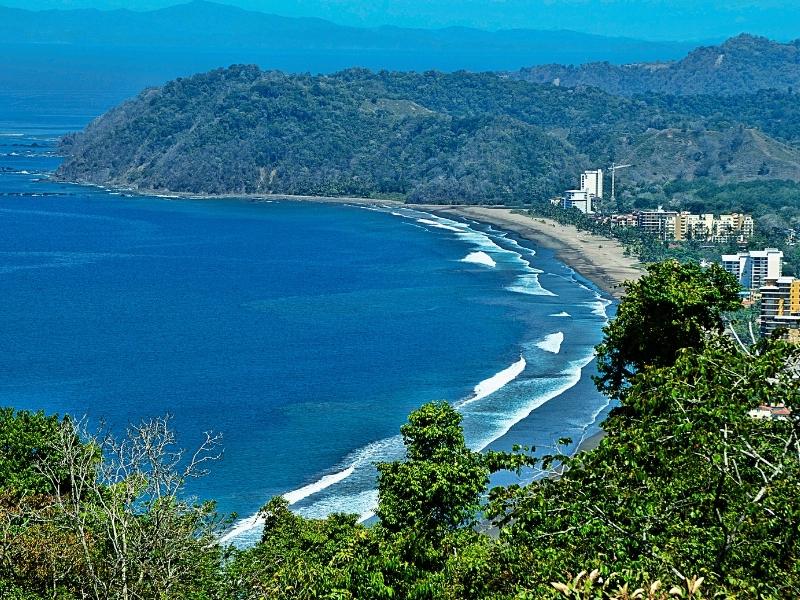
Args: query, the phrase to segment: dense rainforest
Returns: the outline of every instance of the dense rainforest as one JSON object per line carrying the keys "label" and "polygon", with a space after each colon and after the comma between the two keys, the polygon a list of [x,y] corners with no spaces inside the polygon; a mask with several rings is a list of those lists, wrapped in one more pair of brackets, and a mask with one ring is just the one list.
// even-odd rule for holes
{"label": "dense rainforest", "polygon": [[[219,438],[210,434],[196,452],[181,453],[166,418],[131,426],[122,437],[88,431],[84,421],[0,408],[0,597],[15,600],[72,599],[376,599],[380,598],[532,600],[543,598],[795,598],[800,596],[800,385],[800,347],[769,339],[749,347],[739,346],[723,333],[725,315],[738,306],[738,283],[720,267],[666,262],[651,265],[640,281],[627,284],[625,296],[598,349],[598,387],[619,403],[604,424],[606,435],[598,447],[570,457],[557,452],[543,457],[525,446],[508,453],[472,451],[465,445],[458,412],[446,403],[429,403],[412,413],[401,431],[407,452],[402,460],[378,464],[379,522],[369,527],[357,523],[357,515],[336,514],[318,521],[292,514],[283,498],[274,498],[263,507],[264,527],[260,542],[245,550],[222,546],[218,536],[225,526],[212,503],[194,504],[182,491],[187,478],[201,475],[219,452]],[[528,485],[486,489],[492,471],[530,469],[540,476]],[[762,404],[785,405],[792,411],[783,419],[757,419],[748,413]]]}
{"label": "dense rainforest", "polygon": [[739,95],[770,89],[789,91],[800,88],[800,40],[784,43],[775,42],[766,38],[742,34],[719,45],[699,47],[679,61],[615,65],[604,61],[580,65],[563,65],[555,64],[535,66],[522,69],[509,75],[530,81],[570,87],[579,86],[593,86],[615,94],[629,96],[653,92],[675,95],[713,94],[720,95]]}
{"label": "dense rainforest", "polygon": [[613,161],[633,163],[623,179],[629,193],[675,181],[711,180],[720,183],[779,180],[800,181],[800,151],[794,115],[798,106],[794,92],[756,92],[746,96],[653,96],[628,98],[585,87],[571,89],[533,83],[493,73],[404,73],[353,69],[328,76],[290,75],[239,65],[173,81],[160,88],[147,90],[92,122],[83,132],[65,137],[61,145],[66,158],[57,175],[64,179],[153,191],[354,196],[401,199],[412,202],[521,204],[541,201],[576,184],[579,170],[607,166]]}

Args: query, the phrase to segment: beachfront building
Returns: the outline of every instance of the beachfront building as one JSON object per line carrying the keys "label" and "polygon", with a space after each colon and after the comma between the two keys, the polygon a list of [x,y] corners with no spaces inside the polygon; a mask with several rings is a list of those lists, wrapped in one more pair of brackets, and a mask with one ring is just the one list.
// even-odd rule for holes
{"label": "beachfront building", "polygon": [[744,289],[756,292],[770,280],[776,280],[782,276],[783,252],[776,248],[767,248],[760,251],[746,251],[730,255],[721,255],[722,267],[737,278]]}
{"label": "beachfront building", "polygon": [[768,279],[760,289],[761,299],[760,322],[761,335],[769,336],[779,329],[787,329],[786,339],[795,343],[800,343],[800,280],[793,277],[779,277],[775,279]]}
{"label": "beachfront building", "polygon": [[637,214],[637,222],[636,226],[648,233],[654,235],[663,240],[671,240],[675,239],[675,230],[678,212],[672,211],[665,211],[660,207],[654,211],[642,211]]}
{"label": "beachfront building", "polygon": [[741,213],[721,214],[714,219],[711,231],[711,241],[724,243],[732,241],[743,242],[753,237],[754,233],[754,221],[751,215]]}
{"label": "beachfront building", "polygon": [[724,215],[702,214],[698,215],[685,212],[665,211],[660,207],[656,210],[638,212],[637,226],[665,241],[675,241],[696,240],[723,243],[733,241],[744,242],[752,236],[754,231],[752,216],[736,213]]}
{"label": "beachfront building", "polygon": [[583,190],[567,190],[564,194],[562,202],[562,207],[565,209],[575,208],[586,214],[592,214],[593,212],[592,202],[593,198],[589,193]]}
{"label": "beachfront building", "polygon": [[584,191],[594,198],[599,199],[603,199],[603,171],[599,169],[586,171],[581,174],[580,185],[580,190]]}
{"label": "beachfront building", "polygon": [[593,214],[595,208],[594,203],[603,198],[603,171],[600,169],[583,172],[580,177],[580,189],[566,190],[560,200],[560,205],[565,209],[575,208],[586,214]]}

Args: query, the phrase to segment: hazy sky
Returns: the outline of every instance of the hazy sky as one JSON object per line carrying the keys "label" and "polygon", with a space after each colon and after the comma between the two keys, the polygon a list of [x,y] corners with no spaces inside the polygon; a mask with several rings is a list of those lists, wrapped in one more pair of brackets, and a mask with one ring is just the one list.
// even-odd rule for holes
{"label": "hazy sky", "polygon": [[[348,25],[391,25],[421,27],[466,26],[494,29],[516,28],[569,29],[599,34],[656,39],[710,39],[730,36],[744,31],[784,40],[800,38],[800,2],[796,0],[217,0],[222,3],[289,16],[305,16],[320,17]],[[0,0],[0,5],[32,9],[67,8],[123,8],[147,10],[185,2],[185,0]]]}

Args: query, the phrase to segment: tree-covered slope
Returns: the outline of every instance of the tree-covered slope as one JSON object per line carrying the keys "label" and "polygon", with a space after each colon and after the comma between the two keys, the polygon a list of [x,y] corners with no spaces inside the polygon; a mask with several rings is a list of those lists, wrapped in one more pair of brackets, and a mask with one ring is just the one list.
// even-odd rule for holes
{"label": "tree-covered slope", "polygon": [[[571,90],[529,83],[489,74],[396,73],[349,70],[330,76],[287,75],[250,66],[235,66],[171,82],[162,88],[148,90],[94,121],[84,132],[64,139],[66,158],[57,175],[65,179],[151,190],[166,190],[197,193],[263,193],[404,198],[411,201],[498,202],[539,200],[574,185],[579,169],[605,165],[619,157],[636,158],[638,180],[660,182],[724,172],[726,180],[752,180],[778,173],[782,179],[800,180],[800,154],[794,147],[776,142],[763,133],[747,133],[745,143],[738,123],[718,120],[709,131],[712,118],[681,106],[615,97],[595,89]],[[692,144],[675,144],[672,130],[692,137]]]}
{"label": "tree-covered slope", "polygon": [[784,44],[753,36],[743,34],[720,45],[697,48],[680,61],[643,64],[613,65],[607,62],[594,63],[577,66],[551,64],[523,69],[513,75],[529,81],[571,87],[584,85],[597,87],[614,94],[631,95],[653,92],[681,95],[708,94],[737,95],[764,89],[786,90],[800,87],[800,40]]}

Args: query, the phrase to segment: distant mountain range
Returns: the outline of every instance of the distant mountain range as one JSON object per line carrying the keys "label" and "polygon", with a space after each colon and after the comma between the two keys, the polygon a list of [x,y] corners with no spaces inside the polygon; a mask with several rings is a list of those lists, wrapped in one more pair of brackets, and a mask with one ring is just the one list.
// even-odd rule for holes
{"label": "distant mountain range", "polygon": [[[315,16],[341,24],[359,27],[375,27],[388,24],[404,27],[441,28],[455,25],[490,30],[515,28],[556,30],[565,29],[612,37],[621,35],[653,40],[692,40],[725,39],[746,31],[784,41],[800,36],[800,5],[794,0],[496,0],[427,0],[415,2],[390,0],[215,0],[247,9],[296,17]],[[27,9],[34,5],[40,9],[114,8],[135,6],[138,11],[168,6],[181,0],[2,0],[3,4]]]}
{"label": "distant mountain range", "polygon": [[527,68],[511,75],[531,82],[546,83],[568,87],[583,86],[594,86],[614,94],[630,96],[650,92],[678,95],[713,94],[746,94],[758,89],[800,90],[800,40],[784,44],[771,41],[767,39],[743,34],[718,46],[696,48],[680,61],[615,65],[608,62],[593,63],[576,66],[552,64]]}
{"label": "distant mountain range", "polygon": [[36,11],[0,7],[0,86],[8,89],[23,88],[40,78],[51,86],[102,85],[106,88],[123,87],[135,80],[135,90],[180,76],[232,64],[257,64],[263,68],[297,72],[328,73],[355,66],[379,70],[512,70],[535,64],[550,63],[578,64],[602,59],[617,63],[677,59],[690,50],[694,44],[615,38],[564,31],[507,30],[494,32],[468,28],[418,29],[391,27],[358,28],[342,26],[320,19],[283,17],[205,1],[198,1],[146,12],[123,10],[58,10]]}

